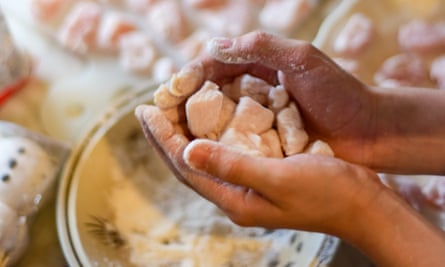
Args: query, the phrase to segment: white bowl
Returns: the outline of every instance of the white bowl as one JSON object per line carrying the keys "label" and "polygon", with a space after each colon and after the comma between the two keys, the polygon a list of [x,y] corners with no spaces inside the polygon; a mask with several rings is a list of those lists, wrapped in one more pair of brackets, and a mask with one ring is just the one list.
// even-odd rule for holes
{"label": "white bowl", "polygon": [[[121,230],[131,224],[139,226],[146,224],[149,229],[166,227],[156,224],[155,217],[139,217],[134,213],[141,204],[141,198],[150,204],[151,192],[160,192],[162,188],[149,183],[134,180],[142,166],[146,179],[172,179],[172,174],[145,140],[139,124],[133,114],[134,109],[138,104],[151,102],[153,88],[148,88],[120,102],[96,124],[72,153],[62,175],[59,187],[57,203],[57,224],[59,237],[64,254],[70,266],[144,266],[129,262],[140,260],[135,254],[135,247],[130,245]],[[297,266],[301,267],[318,266],[329,266],[340,244],[338,239],[324,234],[284,230],[275,231],[271,234],[263,229],[255,228],[255,233],[263,231],[263,237],[268,235],[267,240],[273,239],[275,252],[257,254],[266,262],[263,266]],[[139,199],[135,202],[128,202],[128,199],[118,199],[114,193],[134,182],[138,184],[131,190],[140,190]],[[186,212],[191,204],[188,200],[176,199],[177,205],[172,206],[170,212],[184,213],[185,220],[192,220]],[[105,239],[97,237],[97,228],[91,228],[92,223],[97,226],[97,217],[108,230],[117,230],[121,234],[113,236],[109,231]],[[198,255],[218,255],[221,250],[207,248],[200,251],[192,247],[189,252]],[[128,204],[128,214],[116,216],[116,208],[109,203]],[[176,181],[169,184],[193,192]],[[149,254],[152,250],[142,251],[139,255]],[[174,266],[193,266],[189,259],[188,264]],[[211,213],[208,218],[209,223],[213,220]],[[170,198],[180,197],[171,193]],[[220,215],[219,220],[224,220],[225,216]],[[148,262],[146,266],[156,266]],[[243,228],[241,231],[250,231]],[[166,219],[171,215],[166,214]]]}

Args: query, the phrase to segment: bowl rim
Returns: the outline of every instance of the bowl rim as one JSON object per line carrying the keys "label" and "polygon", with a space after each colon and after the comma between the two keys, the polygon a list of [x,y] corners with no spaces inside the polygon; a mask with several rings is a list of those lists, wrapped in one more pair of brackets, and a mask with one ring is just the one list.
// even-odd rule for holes
{"label": "bowl rim", "polygon": [[73,196],[70,195],[70,190],[73,180],[76,168],[84,156],[88,154],[89,149],[93,148],[101,139],[118,121],[131,113],[137,105],[145,103],[153,99],[153,94],[157,84],[151,83],[136,89],[133,93],[127,94],[117,100],[106,109],[99,118],[79,140],[72,150],[62,170],[59,182],[57,187],[56,202],[56,221],[57,233],[61,249],[67,262],[71,266],[82,266],[86,263],[82,262],[79,253],[75,251],[76,244],[70,229],[71,222],[69,214],[69,206],[70,200]]}

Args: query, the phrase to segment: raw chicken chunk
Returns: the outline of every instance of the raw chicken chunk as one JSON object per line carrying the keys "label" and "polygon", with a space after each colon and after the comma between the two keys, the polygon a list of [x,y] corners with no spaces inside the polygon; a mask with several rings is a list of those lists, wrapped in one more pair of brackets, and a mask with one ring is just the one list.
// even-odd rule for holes
{"label": "raw chicken chunk", "polygon": [[235,107],[235,103],[218,90],[219,86],[209,81],[206,81],[202,88],[188,99],[186,103],[186,114],[188,126],[191,132],[195,137],[202,138],[206,138],[214,140],[218,139],[229,120],[232,118]]}
{"label": "raw chicken chunk", "polygon": [[154,101],[155,105],[162,109],[169,109],[177,106],[183,102],[186,98],[187,97],[180,97],[172,95],[170,92],[168,85],[164,83],[160,85],[154,93]]}
{"label": "raw chicken chunk", "polygon": [[207,42],[210,38],[210,34],[204,31],[198,30],[192,34],[186,39],[179,43],[178,48],[179,52],[183,59],[189,61],[194,58],[195,58],[205,51],[206,44]]}
{"label": "raw chicken chunk", "polygon": [[272,111],[276,113],[278,112],[287,106],[289,102],[289,96],[285,88],[281,85],[277,85],[277,86],[271,88],[268,95],[268,106]]}
{"label": "raw chicken chunk", "polygon": [[249,133],[261,134],[271,129],[273,125],[274,119],[274,115],[272,111],[264,107],[260,104],[247,96],[245,96],[240,98],[238,105],[236,106],[235,113],[233,117],[228,126],[229,128],[233,128],[240,132]]}
{"label": "raw chicken chunk", "polygon": [[136,31],[137,27],[136,23],[131,19],[121,14],[112,12],[107,12],[109,13],[104,14],[98,30],[97,43],[98,48],[107,51],[117,51],[119,47],[119,41],[121,37],[125,34],[129,32]]}
{"label": "raw chicken chunk", "polygon": [[248,96],[254,100],[262,105],[267,105],[269,92],[273,87],[269,84],[263,80],[248,74],[241,75],[243,76],[238,77],[230,84],[223,86],[222,90],[224,94],[228,96],[233,100],[237,102],[239,101],[240,97]]}
{"label": "raw chicken chunk", "polygon": [[302,152],[307,144],[309,138],[306,132],[303,127],[303,123],[299,111],[295,105],[291,104],[290,106],[284,109],[278,113],[276,118],[278,131],[280,138],[282,146],[286,156],[290,156]]}
{"label": "raw chicken chunk", "polygon": [[334,153],[330,146],[327,143],[320,140],[316,140],[316,141],[311,143],[305,150],[305,153],[323,155],[330,156],[334,156]]}
{"label": "raw chicken chunk", "polygon": [[281,158],[284,156],[283,153],[281,144],[280,139],[278,133],[275,129],[271,129],[260,135],[261,138],[265,146],[263,150],[264,155],[267,157]]}
{"label": "raw chicken chunk", "polygon": [[97,31],[102,16],[103,10],[98,3],[84,1],[86,2],[79,2],[74,6],[66,17],[62,25],[58,34],[58,39],[62,45],[75,52],[83,54],[87,52],[91,49],[95,48]]}
{"label": "raw chicken chunk", "polygon": [[255,12],[252,13],[253,5],[247,1],[242,1],[239,0],[235,1],[227,1],[227,3],[216,8],[211,9],[201,10],[197,15],[197,19],[202,26],[213,35],[218,35],[230,37],[238,36],[242,34],[246,33],[254,28],[255,20]]}
{"label": "raw chicken chunk", "polygon": [[158,0],[125,0],[125,5],[129,10],[134,12],[137,13],[144,13],[148,11],[148,9],[152,7]]}
{"label": "raw chicken chunk", "polygon": [[391,57],[387,59],[376,73],[374,79],[376,83],[381,86],[395,87],[400,86],[421,86],[426,84],[429,80],[428,76],[428,72],[427,68],[422,59],[416,56],[407,54],[400,54]]}
{"label": "raw chicken chunk", "polygon": [[156,60],[157,61],[153,64],[152,71],[152,76],[155,81],[159,83],[167,81],[169,77],[171,77],[177,70],[175,63],[172,58],[168,57],[163,57]]}
{"label": "raw chicken chunk", "polygon": [[437,82],[438,87],[441,89],[445,89],[445,56],[441,56],[433,61],[431,65],[430,71],[430,75],[433,80]]}
{"label": "raw chicken chunk", "polygon": [[445,210],[445,177],[433,177],[422,189],[422,191],[428,201],[436,207],[442,210]]}
{"label": "raw chicken chunk", "polygon": [[170,85],[169,89],[171,94],[180,97],[186,97],[194,93],[196,89],[202,82],[204,78],[204,73],[200,65],[184,69],[186,68],[182,69],[178,74],[173,74],[170,80]]}
{"label": "raw chicken chunk", "polygon": [[119,62],[123,69],[130,72],[138,74],[145,74],[150,73],[157,56],[157,52],[155,47],[147,34],[143,32],[139,31],[134,31],[136,32],[131,32],[124,35],[119,38]]}
{"label": "raw chicken chunk", "polygon": [[50,189],[53,178],[53,166],[51,160],[43,149],[34,142],[24,138],[17,137],[13,138],[8,138],[0,139],[0,167],[0,201],[6,204],[16,211],[20,215],[29,215],[37,210],[44,194]]}
{"label": "raw chicken chunk", "polygon": [[301,24],[308,16],[313,9],[315,5],[315,1],[311,0],[268,0],[259,15],[259,20],[262,26],[280,32],[284,33],[288,33],[292,30],[297,29]]}
{"label": "raw chicken chunk", "polygon": [[186,5],[196,9],[205,9],[216,8],[222,6],[226,4],[228,0],[184,0],[184,1]]}
{"label": "raw chicken chunk", "polygon": [[227,128],[221,137],[218,141],[223,144],[233,147],[237,149],[241,152],[251,155],[258,156],[281,158],[283,157],[283,153],[281,149],[281,145],[279,137],[275,129],[271,129],[260,135],[253,133],[241,132],[233,128]]}
{"label": "raw chicken chunk", "polygon": [[69,5],[74,0],[32,0],[31,3],[31,11],[34,17],[41,21],[48,23],[58,17],[65,7]]}
{"label": "raw chicken chunk", "polygon": [[344,56],[354,56],[359,54],[363,52],[372,40],[375,31],[373,23],[370,19],[363,14],[360,13],[356,13],[349,18],[344,27],[340,32],[335,40],[333,49],[337,53]]}
{"label": "raw chicken chunk", "polygon": [[169,0],[164,0],[156,3],[150,8],[148,9],[146,17],[148,25],[153,29],[156,34],[165,40],[169,41],[173,43],[178,43],[187,37],[190,28],[189,23],[180,5],[177,1]]}
{"label": "raw chicken chunk", "polygon": [[219,142],[225,145],[232,147],[236,149],[242,153],[254,156],[267,156],[263,152],[263,146],[261,138],[259,135],[252,133],[247,133],[238,131],[233,128],[228,128],[224,132],[219,140]]}
{"label": "raw chicken chunk", "polygon": [[441,52],[445,51],[445,22],[440,22],[436,23],[419,20],[414,20],[409,23],[401,27],[398,34],[398,41],[401,48],[407,51],[417,53],[424,54],[428,53]]}

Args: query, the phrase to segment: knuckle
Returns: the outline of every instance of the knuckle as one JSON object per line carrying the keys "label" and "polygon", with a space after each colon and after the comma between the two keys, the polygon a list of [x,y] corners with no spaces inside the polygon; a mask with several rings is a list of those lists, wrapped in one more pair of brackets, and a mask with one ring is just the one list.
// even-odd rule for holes
{"label": "knuckle", "polygon": [[248,43],[252,44],[251,45],[251,47],[263,46],[264,45],[272,39],[272,35],[271,34],[264,31],[258,30],[254,31],[248,35]]}

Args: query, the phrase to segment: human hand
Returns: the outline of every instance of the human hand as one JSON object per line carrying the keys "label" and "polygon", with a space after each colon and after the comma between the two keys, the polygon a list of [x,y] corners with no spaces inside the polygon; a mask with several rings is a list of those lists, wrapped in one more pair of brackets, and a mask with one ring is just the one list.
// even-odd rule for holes
{"label": "human hand", "polygon": [[323,232],[339,235],[350,227],[350,221],[372,200],[374,193],[382,187],[375,173],[365,168],[328,156],[305,154],[299,154],[282,159],[251,156],[239,152],[229,147],[212,141],[200,139],[191,142],[183,135],[175,130],[172,123],[167,119],[159,108],[154,106],[140,106],[136,112],[148,140],[161,152],[177,177],[200,194],[220,207],[235,223],[246,226],[262,226],[268,228],[289,228]]}
{"label": "human hand", "polygon": [[247,73],[260,78],[273,85],[281,83],[297,103],[303,117],[305,130],[315,139],[321,139],[330,144],[338,157],[361,164],[366,163],[369,156],[369,146],[373,140],[372,118],[373,98],[367,87],[345,72],[321,52],[307,42],[282,38],[261,32],[255,32],[233,39],[226,39],[214,38],[209,45],[210,55],[205,55],[183,67],[179,75],[187,78],[182,84],[178,83],[175,87],[179,88],[176,94],[189,94],[199,89],[207,79],[221,86],[231,82],[238,76]]}
{"label": "human hand", "polygon": [[[291,93],[298,92],[293,88],[302,88],[300,80],[291,75],[299,75],[302,69],[317,71],[318,68],[326,69],[326,76],[335,81],[340,86],[341,82],[352,85],[350,95],[354,96],[361,84],[349,75],[345,73],[324,55],[308,43],[294,40],[289,40],[262,33],[252,33],[233,40],[217,39],[210,44],[211,52],[216,58],[209,56],[205,56],[185,66],[178,75],[186,78],[187,83],[176,82],[175,86],[171,86],[173,78],[170,82],[170,88],[175,88],[177,95],[190,94],[198,89],[207,79],[222,86],[242,74],[248,73],[260,78],[272,84],[283,83]],[[190,140],[184,135],[176,130],[173,124],[167,119],[159,108],[153,106],[139,107],[136,113],[143,127],[148,140],[166,157],[166,161],[179,179],[188,184],[209,199],[214,196],[201,188],[200,178],[203,174],[190,169],[183,159],[183,152]],[[319,175],[326,176],[323,172],[330,172],[329,168],[318,173],[314,171],[318,169],[317,164],[323,165],[332,161],[332,172],[344,165],[353,166],[337,159],[328,159],[315,157],[316,160],[310,160],[311,164],[305,167],[306,175],[313,176]],[[320,81],[305,90],[314,96],[308,98],[313,105],[318,105],[317,101],[317,90],[321,90],[324,83],[329,85],[333,83],[310,77],[306,84],[314,81]],[[325,122],[332,124],[328,127],[313,132],[325,139],[339,123],[339,111],[334,114],[327,112],[332,118]],[[320,109],[308,106],[309,110],[314,111],[314,125],[321,125],[321,121],[327,119],[321,113],[326,111],[324,107]],[[272,164],[278,169],[282,163],[285,169],[289,161],[287,158],[283,163],[276,162]],[[343,106],[344,97],[333,94]],[[232,43],[233,51],[220,47]],[[324,97],[328,97],[333,91],[328,89]],[[281,58],[271,55],[278,51]],[[315,66],[306,67],[307,61]],[[211,180],[218,180],[222,177],[215,176]],[[290,62],[290,57],[295,57],[295,62]],[[231,59],[228,63],[223,61],[227,58]],[[339,75],[344,78],[337,81]],[[326,107],[330,103],[321,103]],[[328,133],[323,135],[323,129]],[[315,169],[311,172],[311,168]],[[258,180],[262,180],[259,176]]]}

